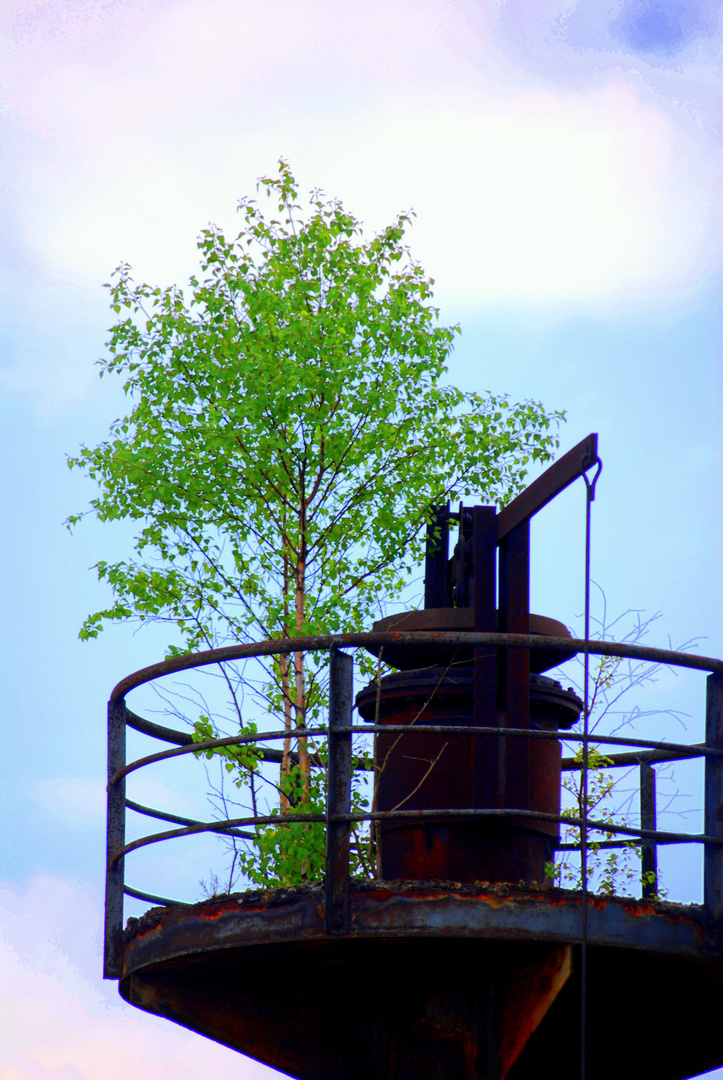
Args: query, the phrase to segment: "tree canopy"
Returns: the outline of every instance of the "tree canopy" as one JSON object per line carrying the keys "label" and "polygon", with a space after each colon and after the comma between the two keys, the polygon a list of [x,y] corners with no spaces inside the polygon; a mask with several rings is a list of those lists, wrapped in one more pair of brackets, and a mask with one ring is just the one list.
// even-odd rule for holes
{"label": "tree canopy", "polygon": [[281,161],[278,176],[260,182],[279,216],[267,218],[253,199],[240,202],[244,226],[233,240],[212,226],[200,235],[201,270],[187,290],[134,284],[127,264],[117,268],[110,289],[116,323],[100,373],[120,373],[133,409],[112,424],[110,439],[69,459],[99,482],[100,494],[90,504],[100,520],[131,519],[139,523],[133,560],[97,564],[99,576],[111,583],[116,603],[86,619],[80,637],[94,637],[106,619],[166,619],[181,631],[173,643],[187,649],[218,642],[360,628],[377,612],[380,602],[398,594],[420,553],[421,528],[432,503],[473,494],[489,502],[505,502],[522,487],[529,460],[548,461],[556,446],[557,413],[546,413],[536,401],[512,406],[505,397],[464,392],[442,381],[457,328],[439,326],[431,284],[402,242],[411,215],[403,214],[371,241],[363,241],[361,224],[337,202],[313,191],[305,216],[290,169]]}
{"label": "tree canopy", "polygon": [[[503,396],[462,391],[446,381],[447,364],[458,328],[440,325],[430,281],[403,243],[411,214],[401,214],[379,234],[366,240],[360,222],[338,202],[315,190],[302,208],[292,171],[282,159],[276,176],[259,181],[266,207],[251,198],[240,201],[241,229],[231,240],[217,226],[204,229],[198,241],[200,270],[185,289],[134,283],[129,265],[119,265],[108,288],[116,318],[100,373],[121,376],[130,410],[112,424],[108,440],[81,450],[68,464],[89,473],[100,489],[89,510],[103,521],[129,519],[137,524],[132,558],[97,564],[98,577],[111,585],[114,602],[86,618],[80,637],[94,638],[108,620],[148,620],[168,623],[170,651],[185,651],[223,643],[367,628],[386,602],[398,598],[415,573],[422,553],[423,527],[434,504],[471,495],[502,504],[522,489],[529,461],[547,462],[555,452],[560,415],[531,400],[515,405]],[[319,706],[314,665],[298,654],[278,660],[268,701],[283,712],[289,732]],[[300,739],[301,781],[308,793],[308,759]]]}

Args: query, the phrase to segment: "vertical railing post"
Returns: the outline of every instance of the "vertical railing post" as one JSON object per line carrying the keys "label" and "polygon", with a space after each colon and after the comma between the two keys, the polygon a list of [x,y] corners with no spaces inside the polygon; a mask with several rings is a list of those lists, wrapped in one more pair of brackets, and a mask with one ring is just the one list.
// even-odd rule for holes
{"label": "vertical railing post", "polygon": [[[499,628],[503,633],[529,634],[530,520],[525,520],[509,533],[500,543],[499,564]],[[509,649],[505,651],[499,683],[499,705],[505,716],[505,726],[525,729],[530,727],[530,650]],[[523,738],[504,739],[505,785],[502,805],[515,808],[529,808],[531,799],[530,740]]]}
{"label": "vertical railing post", "polygon": [[[640,815],[641,829],[656,831],[656,780],[654,768],[648,762],[640,762]],[[653,899],[657,897],[657,845],[655,840],[643,838],[641,844],[641,869],[642,895],[643,899]]]}
{"label": "vertical railing post", "polygon": [[122,699],[108,702],[107,854],[106,872],[104,955],[104,978],[120,978],[120,949],[124,909],[124,860],[120,859],[113,867],[112,861],[125,844],[125,778],[115,783],[112,778],[125,766],[126,744],[126,703]]}
{"label": "vertical railing post", "polygon": [[[705,811],[704,830],[707,835],[723,839],[723,757],[705,756]],[[723,916],[723,845],[706,844],[704,858],[704,904],[709,914],[718,917]],[[706,725],[706,746],[723,750],[723,673],[713,673],[707,679]]]}
{"label": "vertical railing post", "polygon": [[[475,632],[494,632],[498,629],[497,622],[496,580],[497,574],[496,511],[494,506],[475,506],[472,511],[472,558],[473,586],[472,590],[473,628]],[[503,804],[504,757],[506,740],[502,738],[491,740],[476,738],[472,747],[471,771],[474,777],[474,806],[498,808]],[[497,706],[498,654],[494,647],[475,646],[473,652],[473,722],[475,726],[498,726]]]}
{"label": "vertical railing post", "polygon": [[329,722],[327,814],[325,894],[325,913],[326,931],[330,934],[344,934],[349,932],[349,850],[351,823],[337,818],[351,813],[352,741],[351,732],[338,730],[351,727],[353,680],[353,657],[333,648],[330,659]]}
{"label": "vertical railing post", "polygon": [[450,606],[448,563],[449,559],[449,499],[446,503],[433,509],[433,519],[427,526],[425,561],[425,608],[440,608]]}

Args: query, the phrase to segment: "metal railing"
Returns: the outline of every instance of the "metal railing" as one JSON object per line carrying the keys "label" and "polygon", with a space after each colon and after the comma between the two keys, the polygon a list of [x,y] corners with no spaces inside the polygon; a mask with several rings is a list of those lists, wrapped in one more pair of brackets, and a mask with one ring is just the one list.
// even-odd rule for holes
{"label": "metal railing", "polygon": [[[629,838],[601,840],[599,847],[623,846],[632,839],[641,842],[643,897],[654,896],[658,845],[696,843],[704,845],[704,906],[712,916],[723,916],[723,762],[723,660],[636,645],[502,633],[398,632],[330,635],[242,645],[173,657],[129,675],[114,688],[108,705],[108,793],[105,931],[105,977],[119,978],[125,895],[160,905],[176,902],[126,885],[124,873],[125,856],[144,846],[197,833],[215,833],[253,840],[249,827],[290,823],[325,823],[326,829],[325,894],[326,931],[332,935],[349,932],[350,838],[352,823],[391,820],[518,818],[556,822],[581,829]],[[353,723],[352,657],[342,649],[392,644],[482,645],[506,648],[571,650],[708,671],[705,744],[682,744],[618,736],[497,727]],[[293,730],[294,737],[319,735],[328,739],[327,812],[290,815],[252,815],[217,821],[200,821],[155,809],[126,798],[126,776],[154,762],[224,747],[277,742],[289,738],[285,729],[196,741],[189,734],[141,718],[126,707],[125,696],[133,689],[166,675],[218,663],[302,651],[330,652],[328,725]],[[351,812],[354,734],[398,733],[405,736],[434,733],[557,739],[631,748],[605,757],[605,768],[640,766],[640,827],[524,809],[502,808],[407,810]],[[657,830],[656,824],[654,763],[704,757],[704,832],[699,834]],[[171,749],[126,762],[126,727],[174,745]],[[125,842],[126,809],[178,826]],[[562,769],[580,769],[579,759],[563,759]],[[264,760],[281,760],[281,752],[264,750]],[[560,850],[575,850],[579,844],[559,844]]]}

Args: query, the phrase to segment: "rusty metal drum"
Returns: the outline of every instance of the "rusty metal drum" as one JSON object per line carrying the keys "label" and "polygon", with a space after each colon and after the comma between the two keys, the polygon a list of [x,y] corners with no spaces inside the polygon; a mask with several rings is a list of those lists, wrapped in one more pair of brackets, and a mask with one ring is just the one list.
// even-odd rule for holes
{"label": "rusty metal drum", "polygon": [[[379,698],[378,724],[415,726],[415,734],[380,733],[376,741],[376,762],[378,769],[377,810],[505,809],[503,755],[500,748],[505,738],[454,732],[453,728],[473,724],[473,676],[471,664],[454,668],[434,667],[401,671],[382,678],[380,695],[374,682],[357,694],[357,708],[364,721],[374,722]],[[431,880],[477,882],[541,883],[559,837],[559,823],[509,816],[480,820],[429,815],[423,820],[382,820],[380,828],[381,870],[385,880]],[[554,738],[527,738],[529,786],[524,807],[509,807],[560,814],[560,741]],[[532,729],[568,729],[578,718],[583,704],[577,696],[549,677],[533,674],[530,678],[530,725]],[[430,726],[449,728],[449,732],[424,732]]]}

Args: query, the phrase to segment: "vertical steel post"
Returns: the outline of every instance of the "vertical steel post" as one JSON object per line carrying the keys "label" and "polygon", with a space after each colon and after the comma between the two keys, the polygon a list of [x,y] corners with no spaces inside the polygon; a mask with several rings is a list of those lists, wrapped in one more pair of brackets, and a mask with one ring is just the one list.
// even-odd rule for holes
{"label": "vertical steel post", "polygon": [[325,913],[326,931],[330,934],[344,934],[349,932],[349,859],[350,821],[335,820],[338,816],[350,814],[352,769],[352,732],[338,730],[351,727],[353,680],[353,657],[333,648],[330,659],[328,777],[325,894]]}
{"label": "vertical steel post", "polygon": [[120,949],[124,910],[124,860],[120,859],[111,869],[112,861],[125,844],[125,778],[113,783],[113,779],[126,763],[126,704],[122,699],[108,703],[108,766],[107,805],[107,846],[104,947],[104,978],[120,978]]}
{"label": "vertical steel post", "polygon": [[[723,839],[723,757],[705,756],[705,813],[704,832],[710,836]],[[704,858],[704,904],[707,912],[715,917],[723,916],[723,846],[706,844]],[[723,750],[723,673],[710,674],[707,680],[706,729],[706,746]]]}
{"label": "vertical steel post", "polygon": [[[496,572],[497,555],[496,546],[496,509],[490,506],[475,506],[473,510],[472,559],[473,578],[472,583],[473,629],[478,632],[493,632],[497,631]],[[474,744],[472,768],[475,776],[476,805],[495,808],[502,806],[505,742],[504,738],[491,740],[495,747],[479,737]],[[476,726],[497,726],[497,649],[475,646],[473,652],[473,719]]]}
{"label": "vertical steel post", "polygon": [[449,500],[447,503],[434,509],[433,520],[427,527],[425,559],[425,608],[441,608],[450,606],[450,594],[448,577],[449,545]]}
{"label": "vertical steel post", "polygon": [[[654,767],[646,762],[642,762],[640,766],[640,815],[641,829],[654,831],[656,827],[656,779]],[[657,846],[655,840],[643,838],[641,845],[641,859],[642,899],[653,899],[657,897]]]}
{"label": "vertical steel post", "polygon": [[[529,634],[529,519],[516,526],[500,543],[499,570],[499,622],[501,632]],[[505,714],[507,727],[529,728],[530,656],[527,649],[508,649],[501,665],[499,707]],[[505,739],[506,771],[505,805],[522,809],[530,806],[529,740],[520,738]]]}
{"label": "vertical steel post", "polygon": [[493,632],[497,631],[496,590],[496,513],[494,507],[476,505],[473,509],[473,562],[472,602],[474,613],[473,630],[481,632]]}

